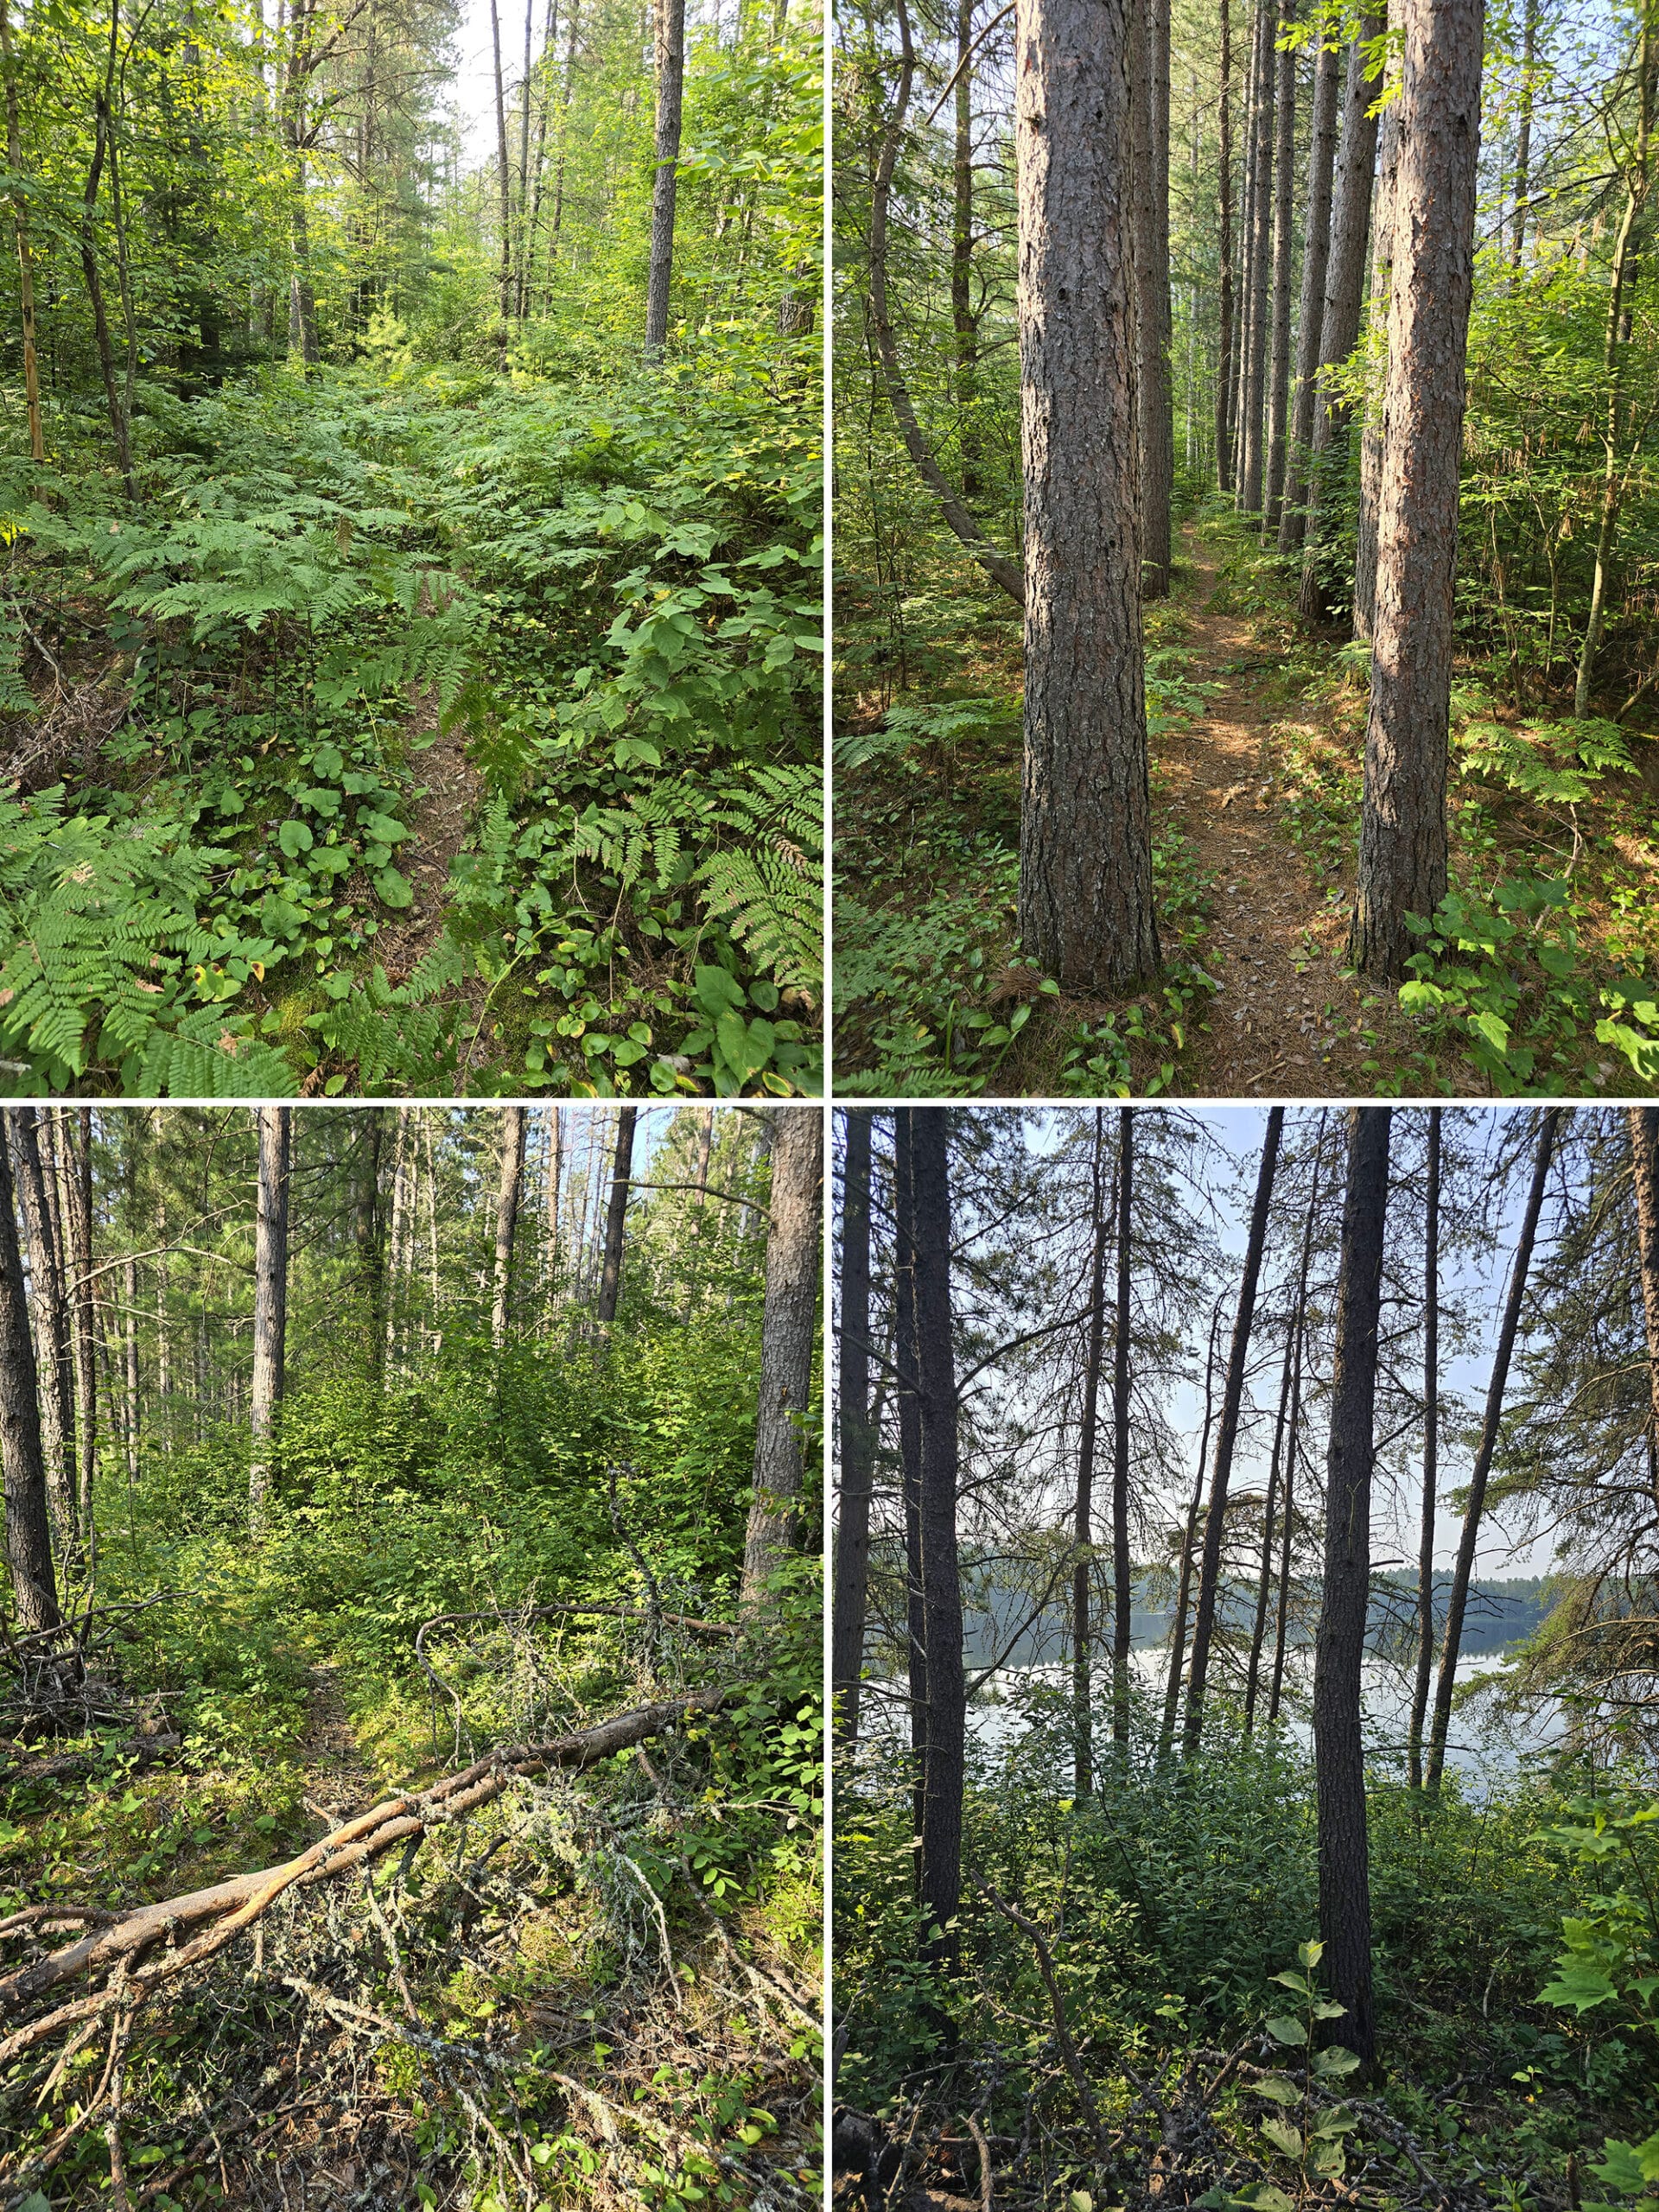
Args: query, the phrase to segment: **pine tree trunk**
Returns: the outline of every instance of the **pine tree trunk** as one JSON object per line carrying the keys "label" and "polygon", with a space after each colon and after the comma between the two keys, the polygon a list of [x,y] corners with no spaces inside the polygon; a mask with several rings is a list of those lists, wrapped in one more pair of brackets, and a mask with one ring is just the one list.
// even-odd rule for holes
{"label": "pine tree trunk", "polygon": [[1541,1116],[1528,1199],[1516,1251],[1489,1387],[1482,1429],[1467,1493],[1459,1548],[1448,1594],[1424,1785],[1428,1791],[1438,1791],[1443,1773],[1462,1631],[1491,1462],[1497,1445],[1505,1389],[1521,1314],[1560,1109],[1548,1108]]}
{"label": "pine tree trunk", "polygon": [[1659,1506],[1659,1107],[1634,1107],[1629,1109],[1629,1130],[1637,1216],[1637,1253],[1648,1352],[1649,1415],[1649,1469],[1654,1471],[1656,1504]]}
{"label": "pine tree trunk", "polygon": [[1361,1681],[1370,1598],[1370,1529],[1375,1448],[1374,1421],[1384,1226],[1388,1198],[1390,1109],[1357,1108],[1351,1112],[1332,1384],[1322,1599],[1316,1651],[1313,1705],[1322,1972],[1332,2000],[1346,2008],[1332,2037],[1359,2057],[1362,2080],[1370,2077],[1375,2061],[1368,1831],[1361,1713]]}
{"label": "pine tree trunk", "polygon": [[367,1306],[365,1372],[372,1386],[384,1381],[387,1327],[387,1258],[380,1185],[386,1108],[364,1107],[359,1109],[354,1124],[359,1152],[353,1167],[353,1230],[359,1281]]}
{"label": "pine tree trunk", "polygon": [[36,1368],[27,1312],[22,1262],[18,1243],[10,1147],[0,1140],[0,1466],[5,1485],[5,1556],[19,1625],[27,1630],[57,1627],[60,1618],[52,1556]]}
{"label": "pine tree trunk", "polygon": [[973,303],[974,203],[972,119],[974,0],[957,0],[956,29],[957,75],[955,89],[950,289],[954,345],[955,393],[963,499],[973,500],[982,490],[978,468],[981,445],[976,417],[978,390],[978,316]]}
{"label": "pine tree trunk", "polygon": [[97,1352],[98,1331],[94,1290],[92,1220],[92,1113],[89,1108],[78,1109],[79,1135],[66,1116],[60,1124],[71,1262],[70,1294],[73,1329],[77,1425],[77,1509],[81,1552],[89,1573],[96,1573],[98,1542],[93,1508],[98,1437]]}
{"label": "pine tree trunk", "polygon": [[1217,359],[1215,394],[1215,436],[1217,486],[1225,493],[1233,487],[1231,393],[1234,346],[1234,265],[1232,226],[1232,185],[1231,46],[1230,0],[1218,0],[1220,48],[1220,81],[1218,106],[1217,256],[1218,267]]}
{"label": "pine tree trunk", "polygon": [[1459,478],[1478,162],[1484,0],[1406,0],[1395,223],[1396,267],[1389,325],[1385,448],[1379,497],[1377,577],[1357,884],[1348,951],[1355,967],[1373,978],[1398,978],[1414,944],[1405,915],[1433,916],[1448,882],[1446,797]]}
{"label": "pine tree trunk", "polygon": [[925,1802],[930,1717],[927,1643],[924,1603],[922,1531],[922,1437],[916,1313],[917,1229],[912,1150],[912,1113],[904,1109],[893,1114],[894,1338],[900,1480],[905,1525],[906,1642],[912,1784],[912,1835],[917,1896],[920,1894],[919,1867]]}
{"label": "pine tree trunk", "polygon": [[1229,421],[1232,446],[1232,489],[1236,508],[1239,504],[1243,485],[1245,386],[1253,261],[1252,247],[1258,112],[1255,70],[1259,42],[1259,0],[1255,1],[1249,16],[1249,38],[1245,59],[1243,130],[1237,251],[1237,291],[1235,340],[1229,402]]}
{"label": "pine tree trunk", "polygon": [[681,139],[684,56],[684,0],[657,0],[656,67],[657,86],[655,154],[645,344],[647,358],[658,358],[666,344],[673,261],[677,168]]}
{"label": "pine tree trunk", "polygon": [[1213,1413],[1213,1392],[1221,1306],[1219,1299],[1213,1310],[1205,1375],[1205,1409],[1198,1465],[1181,1539],[1177,1599],[1170,1635],[1170,1652],[1158,1754],[1160,1766],[1167,1758],[1173,1743],[1185,1659],[1191,1586]]}
{"label": "pine tree trunk", "polygon": [[[10,193],[15,243],[18,262],[24,385],[32,460],[38,465],[45,460],[35,335],[35,308],[31,251],[27,216],[27,200],[20,190]],[[18,92],[10,22],[5,0],[0,0],[0,56],[4,63],[8,165],[14,177],[22,175]]]}
{"label": "pine tree trunk", "polygon": [[1020,334],[1026,533],[1025,700],[1020,917],[1024,956],[1072,992],[1119,992],[1157,969],[1159,950],[1153,898],[1147,756],[1140,604],[1139,427],[1129,119],[1129,0],[1020,0],[1017,43]]}
{"label": "pine tree trunk", "polygon": [[524,1164],[527,1109],[520,1105],[504,1108],[499,1134],[499,1159],[496,1206],[493,1281],[492,1342],[496,1352],[505,1348],[508,1332],[515,1243]]}
{"label": "pine tree trunk", "polygon": [[1169,0],[1134,0],[1132,29],[1137,86],[1131,118],[1135,141],[1135,264],[1138,286],[1137,353],[1141,441],[1141,576],[1143,599],[1162,598],[1169,590],[1173,451],[1170,368],[1171,318],[1169,260]]}
{"label": "pine tree trunk", "polygon": [[1094,1472],[1097,1442],[1099,1393],[1104,1335],[1104,1257],[1107,1228],[1103,1187],[1103,1113],[1096,1106],[1091,1166],[1091,1239],[1089,1316],[1072,1532],[1075,1549],[1071,1607],[1074,1796],[1080,1801],[1092,1795],[1094,1777],[1091,1664],[1090,1596]]}
{"label": "pine tree trunk", "polygon": [[1115,1321],[1113,1402],[1114,1464],[1112,1503],[1114,1593],[1113,1688],[1113,1734],[1122,1773],[1128,1770],[1130,1713],[1130,1660],[1132,1633],[1132,1567],[1129,1519],[1131,1294],[1131,1217],[1134,1162],[1134,1110],[1120,1108],[1116,1238],[1116,1295]]}
{"label": "pine tree trunk", "polygon": [[257,1109],[258,1151],[251,1426],[250,1529],[256,1539],[264,1532],[270,1486],[271,1449],[284,1390],[291,1132],[291,1109],[265,1104]]}
{"label": "pine tree trunk", "polygon": [[1522,79],[1517,105],[1517,136],[1514,211],[1512,216],[1510,252],[1511,264],[1518,273],[1522,265],[1530,185],[1530,149],[1534,96],[1533,76],[1535,56],[1540,0],[1523,0]]}
{"label": "pine tree trunk", "polygon": [[804,1421],[810,1401],[820,1271],[823,1164],[822,1112],[815,1105],[772,1108],[772,1166],[751,1503],[745,1548],[744,1596],[750,1603],[764,1598],[768,1578],[797,1548],[807,1445]]}
{"label": "pine tree trunk", "polygon": [[1271,1726],[1279,1718],[1287,1657],[1290,1588],[1295,1529],[1295,1479],[1300,1428],[1301,1386],[1306,1332],[1305,1325],[1297,1332],[1293,1369],[1291,1402],[1282,1476],[1283,1480],[1274,1658],[1266,1716],[1267,1724]]}
{"label": "pine tree trunk", "polygon": [[842,1116],[845,1141],[842,1216],[838,1395],[839,1449],[831,1630],[831,1682],[836,1699],[835,1731],[838,1741],[854,1741],[858,1736],[866,1618],[875,1439],[872,1432],[869,1385],[871,1306],[871,1169],[873,1113],[868,1109],[849,1109]]}
{"label": "pine tree trunk", "polygon": [[1274,5],[1263,0],[1257,9],[1253,176],[1250,198],[1249,283],[1245,334],[1244,383],[1242,408],[1240,510],[1253,516],[1262,508],[1263,478],[1262,428],[1268,310],[1274,110]]}
{"label": "pine tree trunk", "polygon": [[565,1158],[563,1128],[563,1109],[556,1105],[545,1109],[547,1128],[546,1182],[544,1202],[546,1232],[544,1274],[550,1305],[556,1294],[561,1262],[562,1202]]}
{"label": "pine tree trunk", "polygon": [[1428,1116],[1425,1234],[1424,1344],[1424,1433],[1418,1571],[1418,1649],[1408,1736],[1408,1787],[1416,1791],[1422,1787],[1422,1738],[1431,1677],[1434,1637],[1433,1554],[1438,1485],[1439,1399],[1439,1255],[1441,1143],[1441,1109],[1432,1108]]}
{"label": "pine tree trunk", "polygon": [[1308,451],[1313,432],[1323,305],[1330,239],[1332,180],[1337,143],[1337,107],[1340,73],[1340,50],[1322,41],[1319,50],[1313,92],[1298,330],[1296,371],[1278,548],[1282,555],[1300,550],[1305,533]]}
{"label": "pine tree trunk", "polygon": [[1263,1503],[1262,1537],[1250,1645],[1248,1657],[1243,1730],[1247,1742],[1253,1732],[1272,1579],[1275,1518],[1296,1344],[1300,1325],[1300,1299],[1287,1334],[1281,1365],[1281,1386],[1269,1459],[1268,1480]]}
{"label": "pine tree trunk", "polygon": [[40,1109],[17,1105],[10,1115],[16,1166],[15,1178],[29,1259],[29,1283],[33,1294],[41,1427],[48,1505],[57,1554],[67,1560],[74,1554],[79,1535],[75,1476],[73,1358],[67,1301],[50,1213],[40,1142]]}
{"label": "pine tree trunk", "polygon": [[499,329],[496,341],[500,368],[505,371],[512,302],[512,226],[511,177],[505,93],[499,0],[490,0],[490,18],[493,42],[493,84],[496,119],[499,229],[500,236],[498,290]]}
{"label": "pine tree trunk", "polygon": [[[1275,137],[1269,362],[1267,411],[1263,542],[1279,528],[1286,469],[1286,441],[1288,398],[1296,67],[1296,53],[1287,49],[1278,54],[1275,100]],[[1295,0],[1283,0],[1280,21],[1281,36],[1294,21]]]}
{"label": "pine tree trunk", "polygon": [[1283,1106],[1273,1106],[1268,1111],[1232,1337],[1205,1525],[1194,1624],[1184,1732],[1185,1751],[1196,1751],[1201,1740],[1208,1664],[1217,1608],[1228,1489],[1238,1428],[1257,1290],[1285,1112]]}
{"label": "pine tree trunk", "polygon": [[600,1326],[607,1328],[614,1322],[620,1287],[626,1217],[629,1193],[637,1108],[625,1104],[619,1109],[612,1184],[605,1226],[602,1267],[594,1316]]}
{"label": "pine tree trunk", "polygon": [[1327,546],[1320,514],[1327,482],[1334,490],[1344,466],[1347,410],[1323,389],[1325,372],[1349,356],[1357,340],[1363,298],[1376,154],[1377,120],[1370,111],[1376,90],[1365,75],[1364,45],[1385,28],[1382,12],[1373,9],[1363,17],[1361,37],[1349,48],[1341,108],[1314,394],[1306,500],[1307,511],[1300,604],[1305,620],[1320,621],[1325,613]]}
{"label": "pine tree trunk", "polygon": [[1385,110],[1379,129],[1375,200],[1374,243],[1370,313],[1373,346],[1382,356],[1381,373],[1373,378],[1364,411],[1361,449],[1360,491],[1357,534],[1353,621],[1355,637],[1370,643],[1375,627],[1378,511],[1386,435],[1387,336],[1392,296],[1395,230],[1400,145],[1398,99]]}

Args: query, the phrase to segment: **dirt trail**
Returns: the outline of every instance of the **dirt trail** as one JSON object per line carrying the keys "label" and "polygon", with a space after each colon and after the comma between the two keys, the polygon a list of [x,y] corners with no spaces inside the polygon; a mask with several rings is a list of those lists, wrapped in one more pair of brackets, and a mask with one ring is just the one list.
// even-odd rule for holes
{"label": "dirt trail", "polygon": [[[1156,741],[1174,792],[1177,818],[1213,884],[1210,894],[1211,934],[1201,949],[1205,968],[1221,986],[1211,1007],[1209,1034],[1196,1039],[1181,1084],[1190,1096],[1228,1096],[1374,1095],[1377,1081],[1366,1059],[1398,1065],[1412,1049],[1406,1023],[1390,1007],[1362,1008],[1360,990],[1341,971],[1346,910],[1326,903],[1329,884],[1316,878],[1272,810],[1267,794],[1268,730],[1285,713],[1268,702],[1265,680],[1275,658],[1256,638],[1248,615],[1214,609],[1218,566],[1215,548],[1189,531],[1185,548],[1197,570],[1184,645],[1192,681],[1217,684],[1204,719],[1173,723]],[[1362,1040],[1361,1028],[1381,1033],[1382,1050]]]}
{"label": "dirt trail", "polygon": [[343,1670],[338,1661],[314,1661],[307,1670],[310,1690],[309,1718],[301,1749],[307,1776],[303,1803],[323,1834],[357,1810],[368,1808],[380,1794],[378,1778],[359,1744],[346,1710],[340,1683]]}

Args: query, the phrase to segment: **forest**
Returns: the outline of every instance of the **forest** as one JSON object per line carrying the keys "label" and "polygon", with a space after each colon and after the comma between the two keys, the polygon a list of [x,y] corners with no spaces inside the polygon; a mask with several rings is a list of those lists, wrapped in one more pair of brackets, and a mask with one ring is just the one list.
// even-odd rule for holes
{"label": "forest", "polygon": [[468,131],[460,0],[283,0],[265,4],[6,3],[0,22],[7,140],[0,249],[0,1067],[6,1096],[810,1096],[819,1084],[822,912],[822,35],[809,0],[526,0],[522,22],[490,0],[488,136]]}
{"label": "forest", "polygon": [[836,76],[836,1087],[878,1096],[1645,1096],[1659,1083],[1654,893],[1659,792],[1659,632],[1653,620],[1659,283],[1651,181],[1659,50],[1649,0],[1580,13],[1537,0],[868,0],[842,12]]}
{"label": "forest", "polygon": [[5,1583],[0,1611],[0,2186],[10,2208],[303,2206],[807,2208],[820,2170],[822,1669],[817,1333],[823,1135],[817,1107],[10,1107],[0,1149],[0,1442],[6,1480]]}
{"label": "forest", "polygon": [[1074,2212],[1365,2207],[1378,2212],[1643,2212],[1659,2199],[1659,1742],[1654,1598],[1659,1557],[1659,1110],[1652,1107],[1193,1107],[849,1109],[837,1116],[833,1688],[836,2202]]}

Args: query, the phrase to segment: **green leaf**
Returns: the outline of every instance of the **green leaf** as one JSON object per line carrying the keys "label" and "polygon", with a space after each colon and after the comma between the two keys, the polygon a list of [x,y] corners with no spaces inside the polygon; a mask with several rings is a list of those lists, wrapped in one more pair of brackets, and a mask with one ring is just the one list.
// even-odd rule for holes
{"label": "green leaf", "polygon": [[1341,2046],[1334,2045],[1318,2052],[1313,2063],[1313,2070],[1317,2075],[1325,2078],[1338,2078],[1351,2074],[1358,2069],[1360,2061],[1357,2055]]}
{"label": "green leaf", "polygon": [[1299,2130],[1287,2122],[1269,2118],[1260,2122],[1262,2133],[1286,2156],[1294,2158],[1300,2158],[1303,2152],[1303,2139]]}
{"label": "green leaf", "polygon": [[1300,2104],[1303,2092],[1284,2075],[1269,2075],[1251,2085],[1255,2094],[1280,2105],[1288,2107]]}
{"label": "green leaf", "polygon": [[378,894],[386,905],[398,910],[405,909],[412,903],[413,894],[412,887],[405,877],[395,868],[387,865],[374,874],[373,882]]}
{"label": "green leaf", "polygon": [[1277,2042],[1292,2046],[1306,2045],[1308,2039],[1306,2028],[1301,2021],[1288,2016],[1275,2016],[1268,2018],[1266,2024],[1269,2033]]}
{"label": "green leaf", "polygon": [[715,966],[699,966],[696,971],[693,994],[699,1007],[710,1021],[715,1020],[721,1014],[741,1007],[745,1003],[745,995],[741,988],[725,968]]}
{"label": "green leaf", "polygon": [[309,850],[314,843],[313,833],[308,825],[295,817],[283,822],[278,833],[278,842],[283,853],[291,860]]}

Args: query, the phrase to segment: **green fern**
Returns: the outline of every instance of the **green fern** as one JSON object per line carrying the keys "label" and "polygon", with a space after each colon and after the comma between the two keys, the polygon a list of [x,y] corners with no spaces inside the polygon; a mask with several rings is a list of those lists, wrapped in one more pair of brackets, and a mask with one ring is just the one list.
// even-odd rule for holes
{"label": "green fern", "polygon": [[822,909],[823,815],[820,779],[816,769],[780,766],[752,769],[750,787],[731,793],[709,817],[742,841],[710,855],[694,872],[710,913],[723,922],[754,961],[783,987],[801,988],[816,997],[821,988],[823,950]]}

